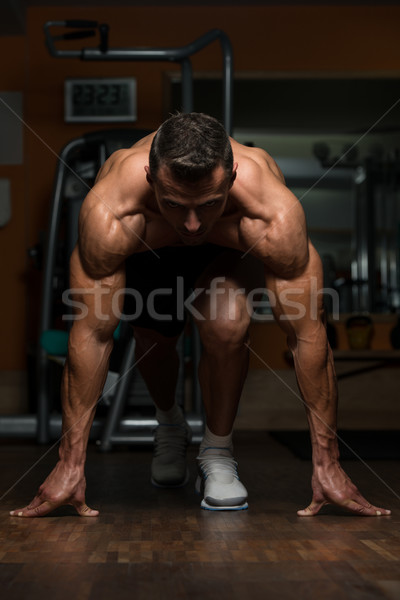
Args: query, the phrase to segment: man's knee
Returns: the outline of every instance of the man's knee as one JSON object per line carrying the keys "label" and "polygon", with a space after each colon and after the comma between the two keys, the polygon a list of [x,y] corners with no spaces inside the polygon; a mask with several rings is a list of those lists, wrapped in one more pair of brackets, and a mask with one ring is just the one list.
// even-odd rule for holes
{"label": "man's knee", "polygon": [[199,311],[203,315],[203,319],[196,319],[197,324],[202,342],[204,346],[212,348],[213,345],[220,344],[226,346],[242,345],[248,338],[248,332],[250,321],[250,313],[247,306],[245,291],[231,289],[227,291],[224,299],[221,295],[213,307],[212,300],[203,311]]}

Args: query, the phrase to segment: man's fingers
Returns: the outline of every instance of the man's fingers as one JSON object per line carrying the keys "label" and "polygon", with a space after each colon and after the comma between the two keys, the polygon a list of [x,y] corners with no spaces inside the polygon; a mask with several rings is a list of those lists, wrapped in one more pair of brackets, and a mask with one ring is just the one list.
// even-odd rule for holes
{"label": "man's fingers", "polygon": [[350,500],[343,503],[343,507],[352,512],[358,514],[365,516],[387,516],[391,514],[391,511],[383,508],[376,507],[368,503],[364,505],[352,500]]}
{"label": "man's fingers", "polygon": [[39,517],[47,514],[52,511],[56,507],[48,501],[45,501],[40,504],[36,506],[33,506],[33,502],[25,508],[15,510],[10,512],[10,516],[21,517],[28,517],[30,518],[35,517]]}
{"label": "man's fingers", "polygon": [[303,517],[315,516],[326,503],[325,501],[315,501],[313,500],[309,506],[304,509],[300,510],[297,511],[297,515]]}
{"label": "man's fingers", "polygon": [[97,510],[91,509],[91,508],[87,506],[88,505],[84,503],[79,505],[74,505],[75,508],[80,515],[86,517],[95,517],[99,515],[99,511]]}
{"label": "man's fingers", "polygon": [[[353,500],[347,500],[337,505],[338,505],[355,514],[366,516],[387,516],[391,514],[390,510],[385,509],[374,506],[365,501],[365,505]],[[310,505],[307,508],[297,511],[297,515],[303,517],[307,517],[316,515],[324,505],[329,503],[325,501],[312,501]]]}
{"label": "man's fingers", "polygon": [[[39,504],[36,499],[31,504],[23,508],[14,510],[10,512],[10,515],[16,517],[26,517],[28,518],[44,516],[59,506],[59,504],[55,504],[48,501],[39,501]],[[95,517],[99,515],[99,511],[92,509],[85,503],[73,504],[73,505],[79,515],[89,517]]]}
{"label": "man's fingers", "polygon": [[369,516],[386,516],[391,514],[390,510],[378,507],[371,504],[358,492],[357,497],[354,499],[356,503],[360,504],[363,507],[360,511],[362,515]]}
{"label": "man's fingers", "polygon": [[34,497],[34,499],[26,507],[12,511],[11,510],[10,515],[15,516],[24,516],[19,514],[19,513],[24,512],[27,510],[33,509],[41,505],[43,501],[39,494]]}

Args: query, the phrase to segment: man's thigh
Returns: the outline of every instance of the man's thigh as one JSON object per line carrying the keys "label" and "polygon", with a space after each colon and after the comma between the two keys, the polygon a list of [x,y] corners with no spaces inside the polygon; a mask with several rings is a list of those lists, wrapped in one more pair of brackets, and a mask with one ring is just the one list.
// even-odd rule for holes
{"label": "man's thigh", "polygon": [[252,312],[251,300],[258,300],[265,290],[264,266],[261,261],[250,255],[244,256],[242,252],[231,249],[225,249],[206,268],[196,281],[196,287],[198,295],[194,305],[205,318],[213,318],[217,313],[226,315],[234,320],[237,307],[246,308],[250,319]]}

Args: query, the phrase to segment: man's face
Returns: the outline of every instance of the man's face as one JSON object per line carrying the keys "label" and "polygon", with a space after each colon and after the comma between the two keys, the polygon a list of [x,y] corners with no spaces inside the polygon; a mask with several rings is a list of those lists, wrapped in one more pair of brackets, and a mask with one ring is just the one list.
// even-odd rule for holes
{"label": "man's face", "polygon": [[204,242],[215,224],[222,214],[227,202],[229,191],[235,178],[237,166],[235,163],[230,179],[228,179],[222,166],[217,167],[206,177],[195,183],[180,182],[174,179],[168,167],[163,166],[159,170],[156,182],[152,180],[148,167],[145,168],[150,185],[152,185],[160,212],[165,219],[175,230],[184,243],[190,245],[198,245]]}

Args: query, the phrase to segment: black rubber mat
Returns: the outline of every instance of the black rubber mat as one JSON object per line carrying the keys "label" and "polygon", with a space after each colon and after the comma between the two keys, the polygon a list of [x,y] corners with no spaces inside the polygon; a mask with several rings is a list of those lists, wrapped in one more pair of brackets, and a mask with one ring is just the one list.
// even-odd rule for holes
{"label": "black rubber mat", "polygon": [[[341,460],[356,459],[359,457],[363,459],[400,459],[400,430],[381,431],[375,430],[371,431],[347,430],[338,431],[339,447]],[[293,454],[302,459],[307,460],[311,459],[311,445],[309,431],[275,431],[269,433],[273,438],[287,447]]]}

